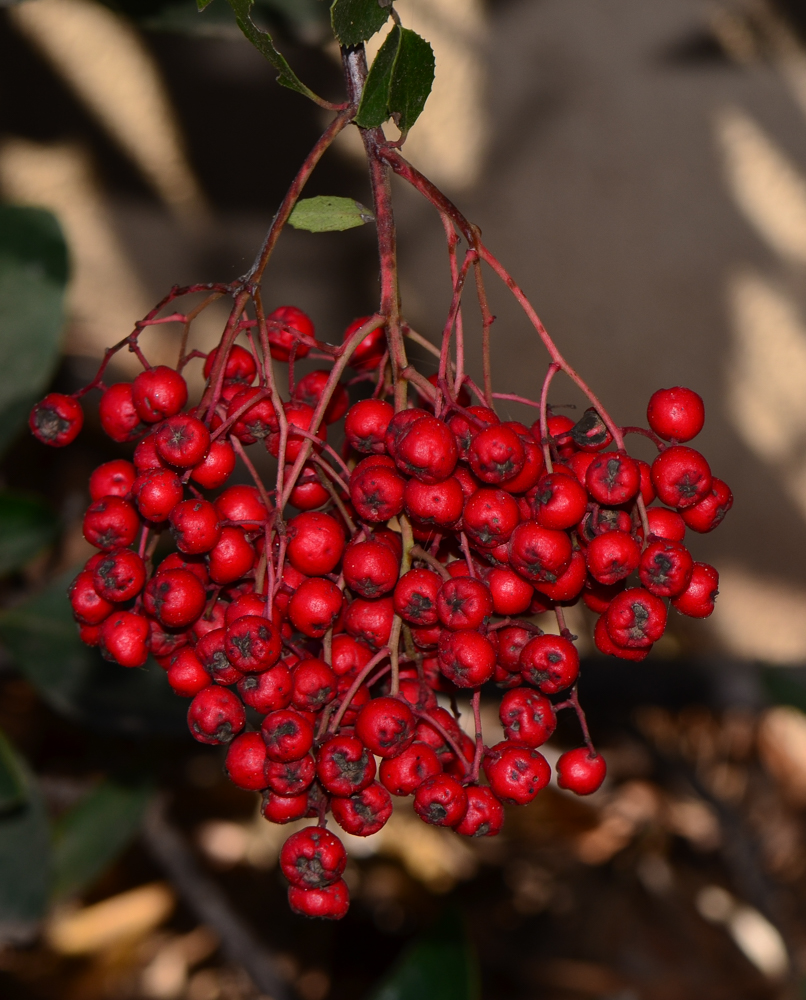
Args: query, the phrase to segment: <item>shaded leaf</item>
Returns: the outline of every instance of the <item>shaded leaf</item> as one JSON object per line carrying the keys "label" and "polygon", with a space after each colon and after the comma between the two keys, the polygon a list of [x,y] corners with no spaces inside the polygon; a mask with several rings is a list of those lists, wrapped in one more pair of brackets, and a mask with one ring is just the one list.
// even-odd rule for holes
{"label": "shaded leaf", "polygon": [[358,202],[350,198],[330,196],[319,196],[298,201],[287,221],[295,228],[315,232],[341,231],[357,227],[375,219],[372,212]]}
{"label": "shaded leaf", "polygon": [[421,113],[432,88],[435,70],[434,54],[430,44],[414,32],[396,25],[389,34],[378,52],[368,75],[355,120],[358,125],[365,128],[378,127],[391,116],[402,131],[409,131]]}
{"label": "shaded leaf", "polygon": [[50,854],[51,850],[50,833],[43,799],[35,779],[21,758],[15,754],[15,765],[24,782],[25,796],[24,804],[0,817],[0,939],[23,939],[31,935],[35,924],[44,914],[47,904],[51,877]]}
{"label": "shaded leaf", "polygon": [[31,407],[47,386],[58,359],[60,334],[63,323],[63,302],[68,273],[67,248],[58,223],[52,214],[42,209],[0,204],[0,450],[6,447],[18,432]]}
{"label": "shaded leaf", "polygon": [[400,44],[401,27],[395,25],[381,46],[367,76],[355,120],[361,128],[375,128],[380,126],[390,117],[389,96],[394,66]]}
{"label": "shaded leaf", "polygon": [[480,989],[476,958],[460,914],[455,909],[448,909],[435,926],[417,938],[405,951],[391,972],[366,1000],[480,1000]]}
{"label": "shaded leaf", "polygon": [[67,586],[75,573],[71,572],[56,580],[46,589],[0,615],[0,637],[19,668],[55,710],[86,723],[96,729],[141,736],[157,733],[178,735],[186,732],[186,702],[174,695],[169,686],[164,671],[151,661],[142,669],[129,669],[104,661],[96,649],[86,647],[80,640],[66,594]]}
{"label": "shaded leaf", "polygon": [[0,816],[23,805],[27,800],[27,793],[25,775],[17,756],[4,734],[0,730]]}
{"label": "shaded leaf", "polygon": [[58,531],[58,520],[52,510],[39,499],[12,492],[0,492],[0,576],[24,564],[42,549],[53,541]]}
{"label": "shaded leaf", "polygon": [[197,9],[199,12],[204,11],[207,6],[213,1],[211,0],[197,0]]}
{"label": "shaded leaf", "polygon": [[137,833],[153,790],[150,785],[124,785],[108,779],[94,789],[80,802],[60,818],[54,828],[53,857],[53,894],[59,897],[78,892],[90,885],[118,856],[128,845]]}
{"label": "shaded leaf", "polygon": [[388,18],[391,10],[391,2],[382,7],[377,0],[334,0],[331,9],[331,24],[337,39],[343,46],[354,46],[369,39],[381,28]]}

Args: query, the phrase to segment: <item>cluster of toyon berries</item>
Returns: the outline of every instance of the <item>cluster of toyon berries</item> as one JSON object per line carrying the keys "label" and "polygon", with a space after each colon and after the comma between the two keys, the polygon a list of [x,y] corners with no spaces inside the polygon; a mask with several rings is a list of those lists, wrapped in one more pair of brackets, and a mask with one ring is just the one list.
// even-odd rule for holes
{"label": "cluster of toyon berries", "polygon": [[[704,426],[703,400],[688,388],[659,389],[649,401],[647,432],[659,450],[652,466],[612,447],[612,435],[594,408],[577,421],[550,412],[532,426],[500,419],[487,405],[471,405],[463,387],[455,401],[437,386],[422,406],[394,411],[379,377],[375,395],[349,405],[347,388],[319,369],[293,381],[293,363],[317,347],[311,320],[295,307],[281,307],[266,320],[271,357],[289,364],[291,400],[283,403],[270,391],[263,352],[224,340],[204,361],[207,389],[199,407],[190,410],[183,374],[165,366],[147,368],[130,383],[104,386],[99,408],[102,428],[116,443],[136,443],[132,457],[104,463],[90,477],[84,536],[97,550],[71,584],[70,599],[83,641],[124,667],[141,667],[153,655],[176,693],[191,699],[188,727],[200,743],[229,745],[225,769],[237,787],[263,792],[263,815],[273,823],[318,819],[286,840],[280,858],[293,910],[311,916],[341,918],[349,906],[343,844],[325,825],[327,815],[352,836],[378,832],[391,816],[393,796],[410,796],[421,820],[470,836],[495,836],[503,825],[505,805],[529,803],[550,780],[550,766],[538,748],[553,735],[558,709],[572,706],[580,715],[587,744],[559,756],[559,787],[587,795],[605,778],[606,764],[589,741],[576,697],[579,657],[561,610],[580,601],[598,615],[593,637],[600,652],[640,662],[664,633],[669,605],[696,619],[712,613],[718,572],[692,558],[684,542],[686,531],[709,532],[718,525],[733,502],[730,491],[688,443]],[[33,408],[30,429],[45,444],[64,446],[77,436],[84,418],[77,398],[53,393]],[[251,445],[264,446],[278,461],[294,517],[277,508],[278,489],[227,483]],[[488,748],[480,735],[478,691],[490,682],[502,689],[500,717],[505,739]],[[348,362],[365,379],[385,365],[386,335],[379,326],[361,340]],[[468,736],[436,696],[472,692],[477,739]],[[544,633],[529,617],[555,609],[561,634]],[[344,417],[344,454],[327,445],[327,426]],[[154,564],[157,541],[169,530],[176,549]],[[313,418],[326,390],[331,392],[320,427]],[[294,483],[291,468],[305,448],[310,449]],[[347,329],[345,343],[367,322],[361,318]]]}

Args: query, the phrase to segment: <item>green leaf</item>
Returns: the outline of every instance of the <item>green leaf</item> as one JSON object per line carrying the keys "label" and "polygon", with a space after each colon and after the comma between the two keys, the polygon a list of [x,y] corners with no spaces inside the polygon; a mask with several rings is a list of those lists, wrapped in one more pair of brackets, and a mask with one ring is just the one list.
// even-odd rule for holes
{"label": "green leaf", "polygon": [[435,70],[434,54],[430,44],[414,32],[396,25],[389,34],[378,52],[368,75],[355,120],[360,127],[369,128],[379,127],[390,117],[394,118],[401,131],[406,132],[411,128],[421,113],[432,88]]}
{"label": "green leaf", "polygon": [[142,669],[129,669],[104,661],[96,649],[86,647],[80,640],[66,594],[67,585],[75,574],[71,572],[56,580],[46,589],[0,615],[0,637],[20,670],[55,710],[99,730],[141,736],[156,734],[175,735],[186,733],[186,703],[171,692],[164,671],[151,661]]}
{"label": "green leaf", "polygon": [[57,898],[76,893],[87,887],[108,868],[136,836],[153,790],[150,785],[124,785],[107,779],[59,819],[54,828],[53,859],[53,893]]}
{"label": "green leaf", "polygon": [[64,292],[68,276],[67,248],[58,223],[52,214],[42,209],[0,204],[0,450],[4,449],[18,432],[30,408],[47,386],[58,359],[60,335],[63,323]]}
{"label": "green leaf", "polygon": [[207,6],[213,1],[211,0],[197,0],[197,10],[200,12],[204,11]]}
{"label": "green leaf", "polygon": [[391,10],[391,1],[382,7],[377,0],[334,0],[331,9],[331,22],[334,34],[342,46],[355,46],[367,40],[379,31],[388,18]]}
{"label": "green leaf", "polygon": [[5,491],[0,493],[0,576],[23,565],[45,547],[53,541],[58,531],[58,520],[51,509],[39,499],[22,494]]}
{"label": "green leaf", "polygon": [[480,989],[476,958],[460,915],[455,909],[448,909],[431,930],[419,936],[404,952],[392,971],[370,995],[367,1000],[480,1000]]}
{"label": "green leaf", "polygon": [[315,232],[341,231],[357,227],[375,219],[373,213],[358,202],[350,198],[329,196],[318,196],[298,201],[290,215],[288,221],[294,228]]}
{"label": "green leaf", "polygon": [[278,72],[277,80],[280,84],[309,98],[317,103],[322,104],[322,100],[298,79],[291,69],[287,61],[275,47],[270,35],[255,24],[251,17],[251,10],[253,6],[254,0],[228,0],[229,4],[233,11],[238,25],[245,36],[272,65]]}
{"label": "green leaf", "polygon": [[28,799],[24,772],[14,751],[4,734],[0,730],[0,816],[23,805]]}

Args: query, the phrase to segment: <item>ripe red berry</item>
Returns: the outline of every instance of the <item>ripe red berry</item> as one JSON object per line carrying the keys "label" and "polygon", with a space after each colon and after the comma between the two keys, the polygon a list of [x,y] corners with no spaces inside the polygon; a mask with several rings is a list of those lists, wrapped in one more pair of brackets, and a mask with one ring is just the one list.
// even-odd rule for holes
{"label": "ripe red berry", "polygon": [[337,735],[329,738],[318,750],[316,756],[316,774],[324,789],[335,796],[350,796],[369,786],[375,780],[376,766],[374,758],[360,740],[354,736],[344,735]]}
{"label": "ripe red berry", "polygon": [[484,577],[492,597],[494,614],[508,616],[520,614],[528,610],[534,591],[534,587],[513,571],[505,568],[491,568]]}
{"label": "ripe red berry", "polygon": [[[541,449],[527,431],[526,435],[519,434],[520,441],[524,448],[525,458],[524,464],[519,473],[503,481],[501,485],[511,494],[525,494],[535,486],[545,472],[544,458]],[[509,422],[506,426],[515,427]]]}
{"label": "ripe red berry", "polygon": [[[283,456],[279,454],[281,436],[278,429],[269,434],[265,440],[266,448],[271,455],[286,464],[294,463],[308,440],[300,431],[310,434],[315,411],[304,403],[291,401],[283,404],[287,425],[287,439]],[[323,422],[314,435],[321,441],[325,441],[327,433],[326,426]],[[320,450],[320,445],[315,445],[316,451]]]}
{"label": "ripe red berry", "polygon": [[167,671],[167,678],[171,687],[176,694],[183,697],[191,698],[210,684],[210,677],[202,665],[195,652],[188,645],[172,655]]}
{"label": "ripe red berry", "polygon": [[542,527],[556,529],[568,529],[577,525],[585,514],[588,498],[585,490],[576,479],[557,473],[552,473],[542,477],[530,493],[529,498],[534,517]]}
{"label": "ripe red berry", "polygon": [[323,660],[312,658],[301,660],[294,668],[292,674],[292,706],[300,711],[317,712],[336,697],[337,677]]}
{"label": "ripe red berry", "polygon": [[596,791],[602,784],[605,778],[607,769],[605,760],[601,755],[591,751],[586,747],[581,747],[565,752],[559,757],[556,766],[559,787],[574,792],[579,795],[588,795]]}
{"label": "ripe red berry", "polygon": [[74,397],[58,393],[50,393],[32,408],[29,418],[29,427],[36,438],[41,442],[53,447],[63,447],[72,443],[82,429],[84,417],[81,405]]}
{"label": "ripe red berry", "polygon": [[142,372],[136,377],[132,385],[132,401],[140,419],[147,423],[154,423],[180,413],[187,402],[188,396],[187,384],[181,374],[166,366],[158,366]]}
{"label": "ripe red berry", "polygon": [[[272,823],[284,824],[298,820],[306,816],[309,808],[309,796],[307,792],[291,796],[281,796],[269,791],[264,793],[261,811],[264,817]],[[294,889],[293,892],[303,893],[307,891]],[[313,892],[323,892],[327,890],[309,890]],[[304,912],[298,909],[294,912]]]}
{"label": "ripe red berry", "polygon": [[316,769],[313,756],[309,753],[297,760],[284,762],[265,760],[264,772],[265,784],[272,792],[283,796],[299,795],[310,787],[316,776]]}
{"label": "ripe red berry", "polygon": [[168,464],[162,459],[157,450],[156,445],[156,432],[151,432],[138,442],[135,448],[133,456],[133,462],[138,474],[143,473],[155,468],[169,468]]}
{"label": "ripe red berry", "polygon": [[520,660],[523,648],[535,637],[533,633],[516,625],[511,625],[497,631],[498,641],[498,651],[497,658],[500,665],[507,671],[513,673],[520,671]]}
{"label": "ripe red berry", "polygon": [[548,785],[551,775],[551,768],[543,755],[537,750],[514,744],[508,741],[503,741],[490,748],[484,755],[482,766],[493,794],[505,804],[524,805],[533,800],[541,789]]}
{"label": "ripe red berry", "polygon": [[290,709],[283,709],[271,713],[265,717],[261,726],[261,732],[266,746],[269,759],[281,762],[293,761],[304,757],[310,750],[313,744],[314,733],[311,723],[301,714]]}
{"label": "ripe red berry", "polygon": [[711,489],[700,501],[682,511],[681,516],[686,526],[700,533],[707,533],[717,528],[733,505],[733,495],[726,483],[716,477],[712,477]]}
{"label": "ripe red berry", "polygon": [[232,583],[244,577],[252,568],[256,559],[255,550],[247,540],[243,529],[239,527],[224,527],[215,545],[209,552],[207,557],[210,578],[214,582],[221,585]]}
{"label": "ripe red berry", "polygon": [[128,547],[134,540],[140,526],[140,520],[134,508],[130,503],[116,496],[108,496],[94,502],[88,508],[83,521],[83,533],[88,542],[99,549],[108,550]]}
{"label": "ripe red berry", "polygon": [[369,399],[357,402],[350,407],[345,418],[344,430],[347,443],[357,451],[366,454],[384,454],[384,439],[390,422],[394,414],[394,408],[388,403],[381,400]]}
{"label": "ripe red berry", "polygon": [[227,657],[234,666],[243,673],[258,673],[269,669],[278,661],[282,647],[279,631],[267,618],[253,615],[247,615],[239,618],[227,626],[225,648]]}
{"label": "ripe red berry", "polygon": [[508,541],[514,529],[520,521],[520,516],[517,503],[509,493],[502,489],[483,489],[476,491],[465,503],[463,514],[463,525],[468,537],[477,545],[487,548],[493,548]]}
{"label": "ripe red berry", "polygon": [[366,598],[374,598],[387,593],[394,588],[398,578],[399,563],[393,551],[385,543],[375,540],[367,540],[349,545],[344,553],[343,568],[345,582],[352,591]]}
{"label": "ripe red berry", "polygon": [[135,440],[145,429],[135,408],[132,397],[132,385],[128,383],[116,383],[108,388],[103,394],[99,404],[99,416],[102,428],[107,435],[114,441],[121,443]]}
{"label": "ripe red berry", "polygon": [[385,522],[403,511],[405,482],[394,470],[382,465],[358,466],[350,477],[350,498],[358,516],[363,520],[373,523]]}
{"label": "ripe red berry", "polygon": [[[229,382],[234,381],[251,385],[257,372],[257,365],[251,353],[240,345],[236,344],[231,347],[226,361],[224,373],[224,379]],[[209,379],[212,373],[218,353],[218,348],[214,348],[207,356],[203,369],[204,378]]]}
{"label": "ripe red berry", "polygon": [[125,667],[140,667],[146,662],[148,655],[148,644],[149,628],[147,619],[141,615],[125,611],[115,611],[103,621],[100,632],[99,645],[104,657]]}
{"label": "ripe red berry", "polygon": [[453,527],[462,515],[464,502],[464,495],[460,482],[454,475],[439,483],[427,484],[412,478],[405,484],[404,495],[405,512],[418,523],[424,525],[435,525],[441,527]]}
{"label": "ripe red berry", "polygon": [[245,790],[259,791],[266,787],[266,783],[264,775],[264,766],[266,762],[266,751],[264,742],[259,733],[249,732],[237,736],[229,745],[224,765],[225,770],[229,778],[236,786]]}
{"label": "ripe red berry", "polygon": [[328,514],[316,512],[304,512],[293,518],[288,525],[289,542],[287,551],[289,560],[295,569],[308,576],[321,576],[333,571],[341,558],[344,551],[345,543],[344,534],[338,522]]}
{"label": "ripe red berry", "polygon": [[288,606],[288,615],[291,622],[297,630],[312,638],[321,638],[334,624],[342,608],[343,600],[342,591],[329,580],[321,578],[311,578],[303,582],[291,597]]}
{"label": "ripe red berry", "polygon": [[93,572],[93,585],[100,598],[118,603],[130,600],[139,594],[145,584],[146,572],[143,560],[134,552],[129,549],[118,549],[104,553],[101,559],[96,562]]}
{"label": "ripe red berry", "polygon": [[79,573],[70,585],[68,592],[74,618],[83,625],[98,625],[114,610],[114,604],[98,595],[93,582],[93,571],[85,569]]}
{"label": "ripe red berry", "polygon": [[531,582],[547,582],[554,583],[568,567],[572,553],[572,546],[567,534],[557,530],[544,528],[532,519],[518,525],[513,532],[508,544],[509,561],[514,570]]}
{"label": "ripe red berry", "polygon": [[475,475],[485,483],[498,484],[517,476],[523,468],[526,460],[525,449],[520,437],[510,428],[503,425],[496,425],[480,432],[474,436],[467,450],[467,459]]}
{"label": "ripe red berry", "polygon": [[[317,408],[330,376],[330,372],[325,370],[315,370],[308,373],[296,383],[293,393],[293,400],[304,404],[313,410]],[[335,388],[330,400],[325,409],[323,416],[325,423],[330,424],[339,420],[347,412],[349,405],[349,397],[346,389],[342,384],[338,383]]]}
{"label": "ripe red berry", "polygon": [[659,436],[667,440],[688,441],[695,437],[703,427],[705,416],[703,399],[691,389],[681,387],[668,389],[659,389],[651,396],[647,410],[647,419],[652,430]]}
{"label": "ripe red berry", "polygon": [[639,466],[625,452],[615,451],[598,455],[588,468],[585,477],[585,484],[592,498],[599,504],[616,505],[625,503],[634,498],[639,492],[641,483]]}
{"label": "ripe red berry", "polygon": [[713,612],[718,591],[719,575],[716,569],[708,564],[699,562],[694,562],[691,578],[685,591],[672,599],[672,605],[680,612],[688,617],[699,618],[706,618]]}
{"label": "ripe red berry", "polygon": [[529,747],[539,747],[550,738],[556,727],[556,716],[551,703],[544,695],[525,688],[517,688],[506,692],[502,699],[499,709],[499,717],[507,739]]}
{"label": "ripe red berry", "polygon": [[502,829],[505,817],[502,803],[496,797],[489,787],[481,786],[470,786],[465,789],[468,801],[467,811],[459,824],[454,827],[455,831],[463,836],[476,837],[497,835]]}
{"label": "ripe red berry", "polygon": [[249,530],[263,525],[268,516],[268,512],[256,487],[245,485],[234,485],[224,490],[213,503],[221,519],[238,522]]}
{"label": "ripe red berry", "polygon": [[91,499],[95,501],[107,496],[114,496],[125,498],[131,490],[136,478],[136,470],[132,463],[123,459],[116,459],[98,466],[91,475],[89,481],[89,490]]}
{"label": "ripe red berry", "polygon": [[210,445],[210,434],[206,426],[199,420],[189,414],[180,414],[169,418],[159,426],[155,434],[157,452],[164,461],[175,467],[188,468],[198,465],[205,457]]}
{"label": "ripe red berry", "polygon": [[439,620],[436,604],[437,596],[442,586],[442,579],[433,571],[416,567],[404,574],[399,580],[395,588],[393,599],[395,612],[408,622],[422,626],[435,626]]}
{"label": "ripe red berry", "polygon": [[579,672],[579,655],[573,643],[564,637],[550,634],[546,634],[531,639],[523,648],[520,655],[519,668],[525,680],[536,687],[544,694],[554,694],[572,685],[577,679]]}
{"label": "ripe red berry", "polygon": [[414,795],[414,810],[423,821],[431,825],[453,827],[460,823],[466,813],[468,805],[467,793],[460,783],[450,775],[442,773],[426,779],[417,789]]}
{"label": "ripe red berry", "polygon": [[226,607],[224,624],[228,626],[239,618],[251,615],[262,617],[266,617],[266,598],[262,595],[249,592],[241,593]]}
{"label": "ripe red berry", "polygon": [[474,688],[482,685],[492,678],[495,666],[495,650],[491,642],[477,631],[472,630],[454,631],[445,630],[440,637],[438,651],[440,669],[443,675],[459,688]]}
{"label": "ripe red berry", "polygon": [[221,535],[221,527],[216,508],[209,501],[189,499],[176,504],[169,514],[171,532],[181,553],[189,554],[202,554],[210,551],[215,545]]}
{"label": "ripe red berry", "polygon": [[156,573],[147,585],[144,596],[144,605],[148,613],[156,618],[165,628],[184,628],[192,624],[202,613],[206,600],[206,595],[204,587],[195,574],[183,569],[173,569]]}
{"label": "ripe red berry", "polygon": [[458,459],[458,450],[455,438],[449,427],[442,421],[430,415],[426,415],[406,427],[398,438],[394,458],[398,468],[403,473],[427,484],[440,482],[452,474]]}
{"label": "ripe red berry", "polygon": [[132,492],[138,510],[143,518],[153,522],[160,522],[166,520],[174,507],[182,500],[184,493],[180,477],[172,470],[165,468],[153,468],[139,475],[132,486]]}
{"label": "ripe red berry", "polygon": [[483,430],[493,426],[500,426],[500,420],[495,412],[491,408],[475,405],[466,408],[466,413],[452,412],[447,421],[456,439],[459,450],[460,457],[466,460],[468,456],[468,450],[474,437]]}
{"label": "ripe red berry", "polygon": [[351,636],[342,633],[333,637],[331,648],[331,668],[338,677],[348,676],[353,677],[366,665],[373,656],[369,648]]}
{"label": "ripe red berry", "polygon": [[[158,566],[158,572],[162,572],[171,569],[184,569],[194,574],[199,580],[205,588],[209,585],[210,579],[203,561],[197,557],[189,556],[184,556],[178,552],[174,552],[167,556]],[[211,628],[218,627],[217,625],[210,625]]]}
{"label": "ripe red berry", "polygon": [[442,765],[433,748],[424,742],[413,742],[407,749],[393,758],[382,761],[379,773],[380,781],[391,794],[398,796],[407,796],[416,790],[423,781],[441,771]]}
{"label": "ripe red berry", "polygon": [[190,478],[206,489],[217,489],[225,484],[234,470],[236,463],[236,456],[234,450],[230,444],[221,438],[212,441],[204,459],[197,465],[193,467]]}
{"label": "ripe red berry", "polygon": [[310,352],[311,346],[304,338],[312,339],[315,335],[314,325],[305,312],[293,306],[280,306],[266,317],[271,356],[277,361],[289,361],[292,348],[296,348],[295,355],[297,359],[304,358]]}
{"label": "ripe red berry", "polygon": [[[279,426],[277,415],[271,399],[260,394],[262,390],[257,387],[243,389],[231,398],[227,407],[227,418],[236,418],[230,428],[230,433],[244,444],[252,444],[259,440],[264,440],[277,431]],[[250,407],[249,402],[256,399]]]}
{"label": "ripe red berry", "polygon": [[316,918],[334,920],[342,919],[347,913],[349,908],[349,890],[345,882],[341,879],[323,888],[305,889],[293,885],[289,887],[288,894],[289,907],[296,914],[310,918]]}
{"label": "ripe red berry", "polygon": [[479,580],[468,577],[461,577],[448,580],[442,586],[437,595],[436,606],[439,619],[446,628],[456,631],[467,629],[476,630],[493,612],[493,602],[489,588]]}
{"label": "ripe red berry", "polygon": [[648,646],[660,639],[665,629],[667,616],[666,606],[661,599],[642,588],[629,588],[614,597],[605,613],[605,619],[607,630],[613,642],[620,646],[631,648]]}
{"label": "ripe red berry", "polygon": [[378,832],[387,822],[393,811],[392,802],[388,791],[379,783],[374,781],[364,789],[348,797],[334,797],[331,802],[331,808],[334,820],[347,832],[354,836],[366,837]]}
{"label": "ripe red berry", "polygon": [[707,497],[712,485],[712,477],[709,465],[703,456],[694,449],[684,446],[672,446],[659,454],[652,464],[651,471],[653,484],[661,501],[669,506],[681,509],[692,507]]}
{"label": "ripe red berry", "polygon": [[660,597],[674,597],[682,593],[689,584],[694,563],[689,551],[681,543],[662,540],[656,540],[648,545],[640,558],[639,577],[643,586],[652,593]]}
{"label": "ripe red berry", "polygon": [[289,504],[301,511],[310,511],[321,507],[329,501],[330,495],[325,487],[321,483],[310,465],[306,463],[289,497]]}
{"label": "ripe red berry", "polygon": [[611,585],[629,576],[638,566],[641,559],[641,547],[632,536],[622,531],[610,531],[595,537],[590,543],[586,552],[587,567],[592,577],[598,582],[604,585]]}
{"label": "ripe red berry", "polygon": [[410,708],[404,701],[390,697],[378,697],[369,702],[360,712],[355,724],[356,735],[371,752],[383,758],[392,758],[404,750],[414,741],[415,720]]}
{"label": "ripe red berry", "polygon": [[[373,330],[362,339],[352,353],[349,364],[360,371],[372,371],[378,366],[386,352],[387,346],[385,329],[381,326]],[[366,316],[357,318],[348,325],[341,341],[346,344],[372,317]]]}
{"label": "ripe red berry", "polygon": [[188,630],[167,630],[157,621],[149,619],[149,637],[148,644],[150,652],[166,671],[170,664],[171,658],[177,651],[187,646],[189,639]]}
{"label": "ripe red berry", "polygon": [[346,608],[344,619],[344,628],[349,634],[376,649],[386,645],[389,641],[394,615],[393,601],[390,596],[371,600],[356,597]]}
{"label": "ripe red berry", "polygon": [[317,827],[309,827],[293,834],[287,839],[280,852],[280,867],[287,880],[294,886],[305,888],[320,888],[330,884],[340,878],[344,870],[346,862],[346,854],[343,844],[336,836],[326,829]]}
{"label": "ripe red berry", "polygon": [[247,675],[238,681],[238,692],[244,703],[259,713],[264,715],[288,707],[291,701],[292,685],[291,673],[286,665],[281,662],[268,670],[258,674]]}
{"label": "ripe red berry", "polygon": [[578,597],[585,585],[587,574],[587,568],[585,557],[580,550],[575,550],[572,554],[569,565],[554,583],[535,582],[535,590],[551,601],[560,602],[572,602]]}
{"label": "ripe red berry", "polygon": [[659,507],[654,507],[647,510],[647,516],[651,535],[672,541],[682,542],[685,536],[686,524],[678,512]]}
{"label": "ripe red berry", "polygon": [[616,644],[611,637],[607,627],[606,617],[603,613],[596,623],[594,630],[594,642],[598,651],[604,655],[611,655],[634,662],[640,662],[647,657],[651,649],[651,644],[640,647],[630,648]]}

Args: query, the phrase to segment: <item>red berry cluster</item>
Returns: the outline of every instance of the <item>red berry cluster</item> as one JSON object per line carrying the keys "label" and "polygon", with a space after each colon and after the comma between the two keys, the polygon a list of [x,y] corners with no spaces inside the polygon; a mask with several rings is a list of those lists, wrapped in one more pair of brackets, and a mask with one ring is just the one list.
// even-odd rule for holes
{"label": "red berry cluster", "polygon": [[[614,427],[593,407],[575,423],[542,405],[534,426],[502,420],[468,378],[455,396],[444,377],[415,381],[423,406],[394,406],[386,400],[387,340],[379,316],[355,320],[337,349],[316,341],[311,319],[294,307],[282,307],[266,318],[242,316],[204,361],[205,391],[199,405],[188,410],[188,389],[180,370],[197,352],[182,357],[178,371],[164,366],[146,367],[132,382],[105,386],[99,372],[101,426],[115,442],[137,442],[131,460],[109,461],[91,474],[84,537],[98,549],[70,586],[70,601],[84,641],[124,667],[141,667],[151,653],[176,693],[192,699],[187,717],[191,734],[205,744],[229,744],[225,768],[236,786],[263,792],[263,815],[277,824],[310,817],[319,821],[288,838],[279,857],[295,912],[339,919],[349,906],[343,843],[325,827],[328,812],[343,830],[362,837],[378,832],[392,815],[392,796],[410,796],[421,820],[469,836],[495,836],[503,825],[505,804],[526,804],[550,781],[550,766],[538,749],[555,731],[557,711],[569,707],[578,714],[586,744],[559,757],[559,786],[586,795],[605,780],[605,761],[593,748],[575,692],[580,660],[562,609],[581,600],[599,616],[593,635],[601,652],[641,661],[666,629],[668,601],[683,614],[703,618],[713,611],[718,573],[692,558],[684,544],[685,529],[708,532],[720,523],[733,499],[701,454],[686,445],[704,425],[703,400],[688,388],[658,390],[649,402],[649,430]],[[58,447],[73,441],[82,424],[78,399],[53,393],[33,409],[30,425],[39,440]],[[480,688],[492,681],[503,691],[499,712],[505,739],[488,748],[481,733]],[[476,739],[470,738],[436,697],[471,691]],[[277,460],[276,488],[266,489],[245,449],[264,446]],[[659,452],[651,466],[626,454],[622,439],[636,431],[654,440]],[[374,395],[351,405],[341,376],[348,362],[358,373],[351,382],[376,379]],[[294,362],[311,353],[334,363],[294,381]],[[271,360],[288,363],[290,401],[278,396]],[[344,453],[327,444],[327,426],[344,417]],[[527,617],[554,610],[560,634],[545,633]],[[157,542],[168,530],[177,549],[154,565]],[[255,484],[226,486],[240,458]],[[468,384],[484,405],[469,405]],[[247,709],[260,724],[247,732]]]}

